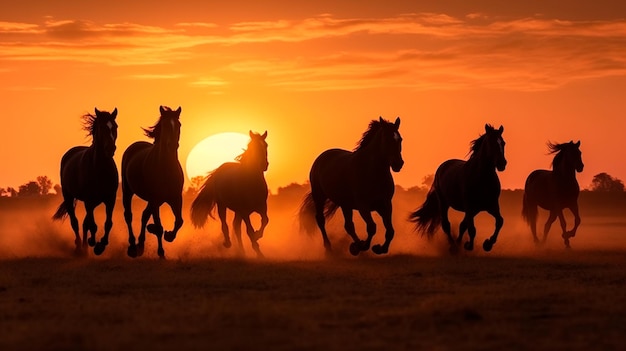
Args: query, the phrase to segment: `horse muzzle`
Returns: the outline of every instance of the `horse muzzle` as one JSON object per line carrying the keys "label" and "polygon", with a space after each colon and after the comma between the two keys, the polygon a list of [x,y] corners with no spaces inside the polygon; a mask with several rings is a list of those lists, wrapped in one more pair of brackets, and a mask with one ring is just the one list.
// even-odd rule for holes
{"label": "horse muzzle", "polygon": [[404,161],[402,160],[400,160],[397,162],[392,163],[391,167],[392,171],[397,172],[399,172],[402,168],[404,164]]}
{"label": "horse muzzle", "polygon": [[584,164],[579,165],[581,166],[576,167],[576,171],[579,173],[581,173],[582,172],[584,168]]}
{"label": "horse muzzle", "polygon": [[504,171],[506,169],[507,161],[505,160],[496,165],[496,169],[500,172]]}

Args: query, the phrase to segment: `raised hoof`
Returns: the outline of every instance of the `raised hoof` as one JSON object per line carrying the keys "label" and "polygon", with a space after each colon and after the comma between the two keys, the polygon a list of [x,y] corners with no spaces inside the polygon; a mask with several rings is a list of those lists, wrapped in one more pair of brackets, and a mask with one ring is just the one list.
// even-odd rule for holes
{"label": "raised hoof", "polygon": [[174,241],[176,237],[176,233],[172,231],[165,231],[164,234],[164,239],[168,242],[172,242]]}
{"label": "raised hoof", "polygon": [[223,242],[223,246],[226,248],[230,248],[232,245],[231,241],[226,241],[226,240]]}
{"label": "raised hoof", "polygon": [[360,248],[358,243],[352,242],[349,247],[349,251],[353,256],[357,256],[360,252]]}
{"label": "raised hoof", "polygon": [[96,244],[94,248],[94,254],[99,256],[100,255],[105,251],[106,245],[101,242],[100,242]]}
{"label": "raised hoof", "polygon": [[484,251],[488,252],[492,250],[493,246],[492,240],[486,239],[483,244],[483,247]]}
{"label": "raised hoof", "polygon": [[137,247],[133,245],[134,246],[129,246],[127,250],[127,255],[132,258],[136,258],[137,256]]}
{"label": "raised hoof", "polygon": [[262,238],[263,236],[263,232],[261,231],[255,231],[252,236],[252,241],[256,241]]}
{"label": "raised hoof", "polygon": [[468,251],[472,251],[474,247],[473,242],[471,241],[466,241],[464,245],[464,249]]}
{"label": "raised hoof", "polygon": [[378,255],[383,254],[385,254],[389,251],[385,249],[384,249],[382,245],[377,244],[372,247],[372,252],[373,252]]}
{"label": "raised hoof", "polygon": [[94,247],[96,245],[96,241],[94,237],[90,237],[88,240],[88,244],[90,247]]}
{"label": "raised hoof", "polygon": [[146,230],[150,233],[157,235],[159,235],[163,234],[163,230],[162,226],[157,226],[156,224],[152,223],[147,225]]}

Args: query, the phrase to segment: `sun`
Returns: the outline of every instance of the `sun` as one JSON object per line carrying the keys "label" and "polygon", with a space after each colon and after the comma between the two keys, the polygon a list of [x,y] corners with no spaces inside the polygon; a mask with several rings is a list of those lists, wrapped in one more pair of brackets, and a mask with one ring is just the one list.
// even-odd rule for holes
{"label": "sun", "polygon": [[246,148],[250,138],[245,134],[233,132],[225,132],[212,135],[204,139],[194,146],[188,155],[186,163],[187,178],[191,179],[198,176],[205,176],[210,172],[226,162],[233,162],[237,156],[241,154]]}

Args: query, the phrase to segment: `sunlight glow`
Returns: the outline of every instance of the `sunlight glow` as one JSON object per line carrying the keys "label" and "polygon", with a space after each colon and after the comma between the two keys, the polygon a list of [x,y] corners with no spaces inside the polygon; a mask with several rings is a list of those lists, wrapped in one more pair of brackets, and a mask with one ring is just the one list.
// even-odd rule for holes
{"label": "sunlight glow", "polygon": [[194,146],[187,157],[186,166],[187,178],[191,179],[197,176],[205,176],[211,171],[215,169],[225,162],[233,162],[237,156],[241,154],[246,148],[250,138],[246,134],[231,132],[226,132],[210,136],[204,139]]}

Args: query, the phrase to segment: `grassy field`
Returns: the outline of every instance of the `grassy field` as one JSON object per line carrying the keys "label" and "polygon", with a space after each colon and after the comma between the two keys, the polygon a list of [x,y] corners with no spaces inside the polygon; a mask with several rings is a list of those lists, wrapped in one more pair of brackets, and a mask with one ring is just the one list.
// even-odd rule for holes
{"label": "grassy field", "polygon": [[[343,233],[341,216],[328,223],[336,254],[331,258],[325,257],[319,235],[310,237],[298,232],[295,217],[297,203],[270,199],[270,222],[266,235],[260,242],[267,259],[255,260],[244,237],[245,254],[223,248],[218,222],[212,221],[202,231],[186,224],[174,243],[165,243],[167,260],[157,259],[155,236],[147,235],[145,256],[136,260],[126,257],[127,237],[120,206],[116,207],[111,243],[101,257],[73,258],[73,237],[68,222],[50,222],[59,198],[0,202],[0,350],[63,350],[176,349],[369,350],[388,349],[473,350],[477,349],[552,350],[624,350],[626,315],[626,219],[622,197],[616,200],[588,197],[581,203],[583,222],[570,250],[565,250],[556,225],[544,246],[534,245],[527,227],[519,218],[520,192],[502,194],[505,225],[493,252],[484,253],[479,245],[475,251],[451,257],[441,234],[429,241],[415,233],[403,217],[421,200],[404,193],[397,195],[394,221],[397,233],[388,255],[378,257],[368,252],[355,258],[347,254],[347,236]],[[477,219],[479,243],[493,231],[493,219],[482,213]],[[166,228],[172,219],[167,208],[161,212]],[[381,225],[373,243],[382,242]],[[141,202],[137,201],[135,218],[140,217]],[[357,229],[363,234],[362,223],[357,219]],[[96,216],[102,229],[102,213]]]}

